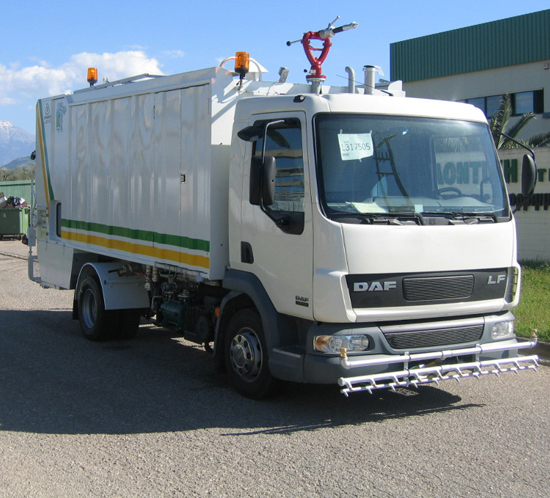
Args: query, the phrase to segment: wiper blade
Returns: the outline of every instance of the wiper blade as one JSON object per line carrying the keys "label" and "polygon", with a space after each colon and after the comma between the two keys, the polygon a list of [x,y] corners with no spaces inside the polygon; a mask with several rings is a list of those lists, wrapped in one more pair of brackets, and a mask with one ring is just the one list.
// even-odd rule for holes
{"label": "wiper blade", "polygon": [[470,220],[473,222],[481,222],[485,221],[498,222],[498,217],[495,212],[467,211],[425,211],[421,213],[425,216],[428,215],[435,215],[453,219]]}
{"label": "wiper blade", "polygon": [[401,225],[403,224],[401,220],[413,220],[420,224],[424,224],[423,216],[419,213],[407,211],[407,212],[362,213],[333,213],[328,216],[332,219],[340,219],[345,218],[360,219],[363,223],[378,224],[388,224]]}

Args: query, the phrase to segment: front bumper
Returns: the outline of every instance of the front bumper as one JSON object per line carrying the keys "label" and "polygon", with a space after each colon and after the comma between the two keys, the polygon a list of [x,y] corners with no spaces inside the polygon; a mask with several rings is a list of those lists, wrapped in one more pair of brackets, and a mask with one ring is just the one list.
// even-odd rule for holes
{"label": "front bumper", "polygon": [[[418,386],[424,384],[454,379],[458,381],[462,378],[472,377],[479,378],[486,375],[537,369],[539,359],[537,355],[527,356],[517,356],[517,350],[534,347],[537,343],[537,339],[522,342],[510,341],[492,343],[468,348],[413,354],[406,353],[398,356],[378,356],[374,358],[350,359],[343,349],[340,359],[340,365],[347,370],[384,365],[401,364],[402,368],[396,371],[389,371],[381,373],[348,377],[339,377],[338,384],[342,387],[341,392],[347,396],[352,392],[369,391],[388,388],[394,390],[398,387]],[[476,359],[472,361],[452,363],[442,363],[448,360],[472,355]],[[506,352],[514,352],[513,357],[501,357]],[[501,358],[482,359],[496,355]]]}

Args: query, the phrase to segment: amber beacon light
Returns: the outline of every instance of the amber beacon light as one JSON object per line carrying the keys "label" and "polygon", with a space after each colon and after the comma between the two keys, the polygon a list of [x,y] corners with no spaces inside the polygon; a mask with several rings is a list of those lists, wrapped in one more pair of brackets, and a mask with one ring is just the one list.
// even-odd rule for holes
{"label": "amber beacon light", "polygon": [[97,68],[88,68],[87,75],[87,80],[91,87],[95,85],[97,83],[98,79],[98,72]]}
{"label": "amber beacon light", "polygon": [[240,75],[240,79],[242,80],[249,70],[249,52],[237,52],[235,58],[235,72]]}

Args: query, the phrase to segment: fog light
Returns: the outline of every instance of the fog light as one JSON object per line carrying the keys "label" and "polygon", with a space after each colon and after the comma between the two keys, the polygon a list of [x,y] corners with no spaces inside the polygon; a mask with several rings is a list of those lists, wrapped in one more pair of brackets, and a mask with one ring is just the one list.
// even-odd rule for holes
{"label": "fog light", "polygon": [[339,354],[341,349],[345,348],[349,352],[363,351],[368,349],[369,345],[369,340],[367,336],[363,335],[322,335],[320,336],[314,336],[313,343],[314,349],[321,352]]}
{"label": "fog light", "polygon": [[507,321],[505,322],[499,322],[493,325],[492,332],[491,331],[492,338],[496,340],[514,337],[514,321]]}

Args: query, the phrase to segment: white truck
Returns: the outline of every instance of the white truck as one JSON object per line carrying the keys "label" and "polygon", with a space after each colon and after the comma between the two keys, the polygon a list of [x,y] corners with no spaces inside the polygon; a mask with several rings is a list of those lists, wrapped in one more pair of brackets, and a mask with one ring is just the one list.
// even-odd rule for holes
{"label": "white truck", "polygon": [[[145,75],[97,85],[92,73],[89,88],[37,101],[36,195],[29,233],[29,277],[45,286],[74,290],[74,315],[87,339],[131,338],[137,333],[141,317],[179,332],[187,340],[204,345],[241,395],[260,399],[270,394],[279,380],[339,385],[343,393],[422,384],[509,371],[536,369],[538,357],[517,355],[537,342],[516,340],[512,310],[519,302],[520,272],[516,254],[516,230],[499,161],[484,114],[472,105],[404,97],[399,82],[374,89],[373,67],[366,67],[365,84],[356,85],[352,69],[347,87],[324,86],[321,68],[332,35],[346,28],[329,28],[304,35],[302,46],[311,54],[313,39],[324,42],[322,57],[312,57],[308,84],[287,84],[283,70],[279,81],[263,82],[261,65],[239,52],[235,71],[217,67],[169,76]],[[525,194],[534,188],[534,163],[525,160]]]}

